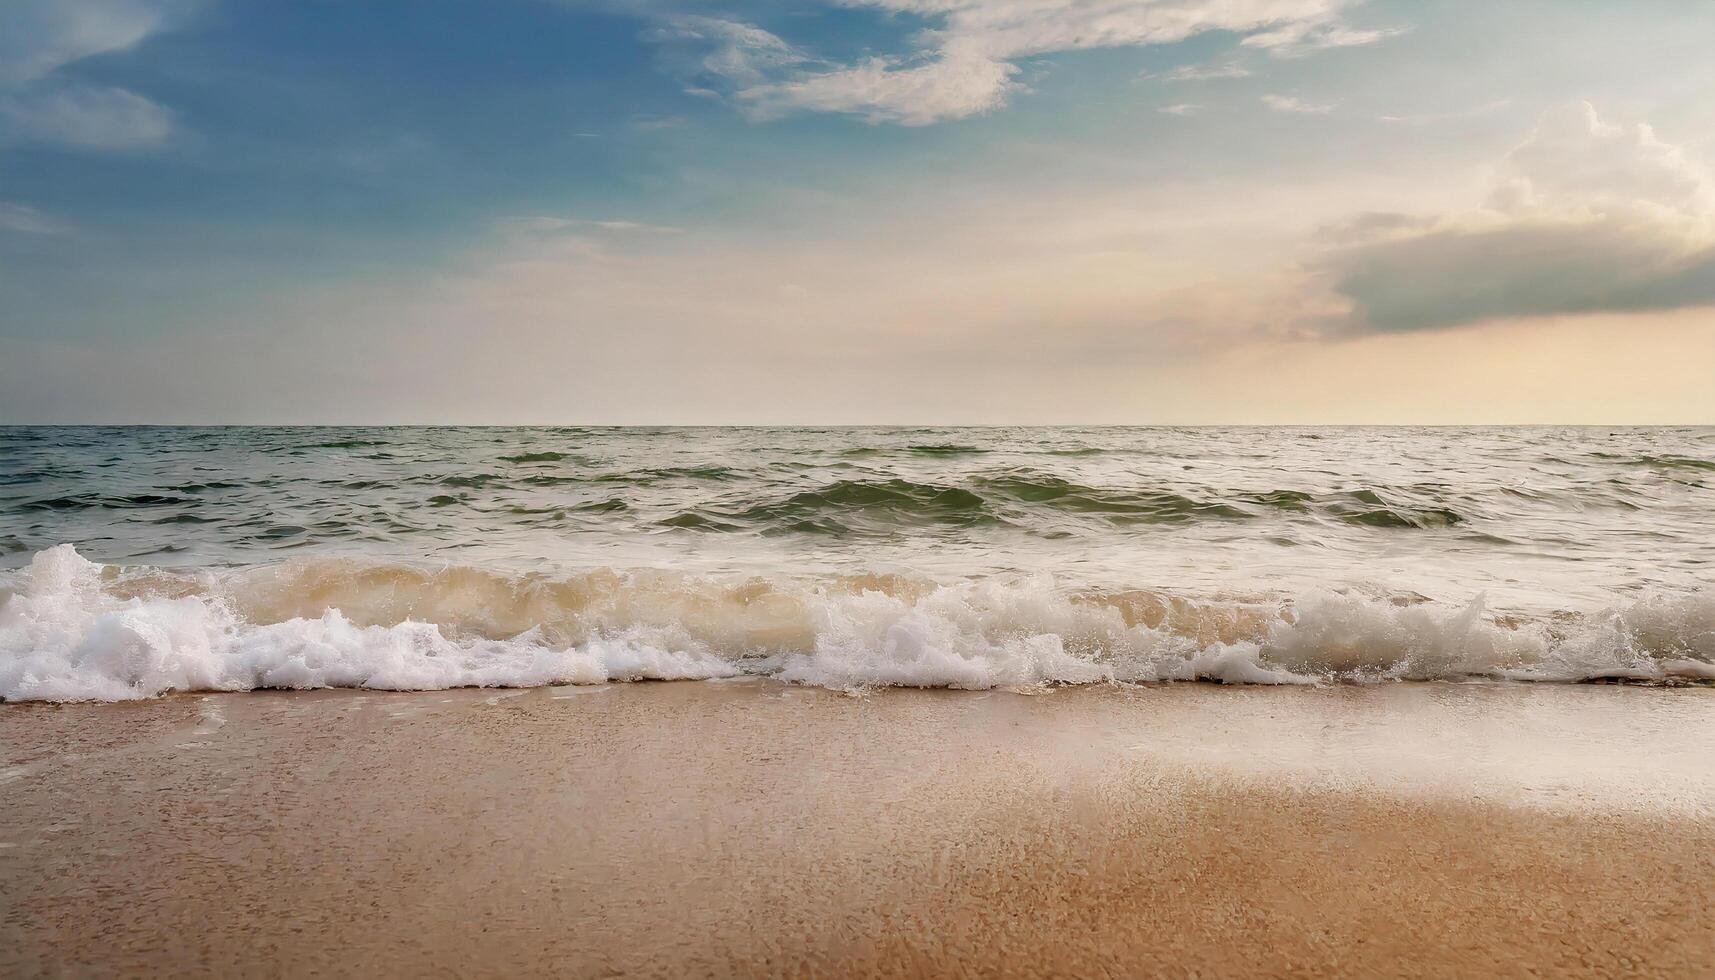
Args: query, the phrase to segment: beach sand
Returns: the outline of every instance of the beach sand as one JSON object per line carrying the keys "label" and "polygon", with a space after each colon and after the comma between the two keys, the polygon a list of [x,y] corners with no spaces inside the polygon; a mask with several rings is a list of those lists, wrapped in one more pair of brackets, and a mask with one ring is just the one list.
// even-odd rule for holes
{"label": "beach sand", "polygon": [[1039,692],[882,691],[863,698],[763,681],[389,694],[344,691],[181,696],[137,704],[0,705],[0,974],[769,976],[878,975],[1275,976],[1712,975],[1715,961],[1715,690],[1428,684],[1257,690],[1190,685]]}

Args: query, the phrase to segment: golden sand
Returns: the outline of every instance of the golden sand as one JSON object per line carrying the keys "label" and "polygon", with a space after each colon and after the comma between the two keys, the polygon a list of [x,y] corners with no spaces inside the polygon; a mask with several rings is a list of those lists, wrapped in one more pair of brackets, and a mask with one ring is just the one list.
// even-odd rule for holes
{"label": "golden sand", "polygon": [[178,697],[133,705],[0,705],[0,974],[828,976],[1246,976],[1710,975],[1715,972],[1714,691],[1424,685],[1274,691],[1190,686],[1020,694],[892,691],[861,698],[767,683],[680,683],[508,692],[250,694]]}

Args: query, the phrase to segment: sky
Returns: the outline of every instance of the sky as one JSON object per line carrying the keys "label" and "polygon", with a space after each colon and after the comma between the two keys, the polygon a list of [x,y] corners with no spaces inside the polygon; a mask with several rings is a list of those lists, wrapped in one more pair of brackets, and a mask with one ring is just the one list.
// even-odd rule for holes
{"label": "sky", "polygon": [[0,423],[1406,423],[1715,423],[1715,4],[1704,0],[820,0],[708,3],[687,0],[0,0]]}

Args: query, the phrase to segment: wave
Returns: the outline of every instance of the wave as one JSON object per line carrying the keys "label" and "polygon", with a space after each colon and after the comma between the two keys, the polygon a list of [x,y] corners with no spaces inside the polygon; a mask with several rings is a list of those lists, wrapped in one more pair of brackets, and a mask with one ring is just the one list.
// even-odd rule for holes
{"label": "wave", "polygon": [[838,535],[867,530],[890,532],[902,526],[967,527],[1003,523],[980,494],[958,487],[919,483],[898,478],[873,482],[842,480],[821,487],[741,508],[709,509],[682,513],[660,522],[667,526],[710,531],[733,531],[760,526],[764,531]]}
{"label": "wave", "polygon": [[575,458],[573,454],[549,451],[541,452],[528,452],[498,457],[502,461],[517,464],[556,462]]}
{"label": "wave", "polygon": [[947,443],[949,444],[916,444],[906,447],[906,452],[915,455],[937,457],[971,455],[977,455],[989,453],[990,449],[971,445]]}
{"label": "wave", "polygon": [[1379,528],[1410,529],[1425,529],[1458,525],[1467,522],[1463,514],[1443,506],[1410,507],[1390,503],[1373,490],[1364,489],[1340,494],[1323,504],[1329,513],[1348,523]]}
{"label": "wave", "polygon": [[1467,524],[1469,517],[1442,504],[1400,502],[1424,495],[1390,490],[1390,500],[1371,488],[1320,494],[1285,489],[1263,492],[1231,492],[1194,496],[1162,489],[1093,487],[1032,469],[996,471],[970,478],[965,485],[926,483],[899,478],[883,480],[843,480],[773,499],[742,501],[682,512],[657,522],[663,526],[714,532],[806,533],[827,535],[888,534],[915,527],[958,528],[997,525],[1033,528],[1044,515],[1096,521],[1107,526],[1164,525],[1253,520],[1291,511],[1310,514],[1347,524],[1378,529],[1429,530]]}
{"label": "wave", "polygon": [[238,482],[214,480],[214,481],[186,483],[167,488],[180,493],[199,494],[211,490],[241,489],[245,486]]}
{"label": "wave", "polygon": [[1059,456],[1072,458],[1101,456],[1109,454],[1112,450],[1094,447],[1082,446],[1080,447],[1044,450],[1045,455]]}
{"label": "wave", "polygon": [[336,688],[403,690],[702,679],[753,675],[847,691],[889,686],[979,689],[1036,685],[1184,681],[1273,684],[1487,678],[1523,681],[1715,681],[1715,595],[1700,593],[1658,597],[1594,615],[1522,620],[1492,616],[1479,598],[1462,607],[1345,592],[1317,592],[1290,600],[1206,601],[1145,591],[1065,591],[1046,578],[940,584],[898,576],[852,576],[807,583],[758,579],[728,584],[669,573],[600,571],[564,578],[329,558],[225,571],[105,568],[63,544],[39,553],[0,590],[0,698],[12,701],[132,700],[181,691]]}
{"label": "wave", "polygon": [[504,484],[505,478],[497,474],[485,473],[476,474],[459,474],[451,475],[440,478],[436,481],[439,485],[467,489],[478,489],[487,487],[492,484]]}
{"label": "wave", "polygon": [[1197,500],[1175,493],[1160,491],[1106,490],[1074,483],[1050,475],[1030,473],[985,478],[980,485],[987,490],[1021,504],[1046,506],[1050,509],[1105,516],[1116,522],[1177,523],[1207,518],[1240,519],[1250,516],[1242,509],[1218,502]]}
{"label": "wave", "polygon": [[1636,461],[1640,465],[1656,466],[1671,469],[1684,469],[1708,471],[1715,471],[1715,460],[1690,457],[1665,456],[1645,456]]}
{"label": "wave", "polygon": [[361,439],[348,439],[329,441],[304,445],[295,448],[306,449],[347,449],[380,447],[388,445],[386,441]]}
{"label": "wave", "polygon": [[605,473],[589,477],[586,482],[599,483],[616,483],[637,486],[646,486],[665,481],[701,481],[722,482],[743,479],[744,475],[738,470],[726,466],[709,465],[703,466],[663,467]]}
{"label": "wave", "polygon": [[1616,453],[1594,452],[1590,456],[1593,458],[1632,466],[1715,471],[1715,459],[1707,459],[1687,456],[1645,453],[1634,457]]}
{"label": "wave", "polygon": [[86,494],[40,499],[17,504],[18,509],[26,511],[50,511],[100,509],[127,509],[178,506],[196,503],[192,498],[157,494],[109,495]]}

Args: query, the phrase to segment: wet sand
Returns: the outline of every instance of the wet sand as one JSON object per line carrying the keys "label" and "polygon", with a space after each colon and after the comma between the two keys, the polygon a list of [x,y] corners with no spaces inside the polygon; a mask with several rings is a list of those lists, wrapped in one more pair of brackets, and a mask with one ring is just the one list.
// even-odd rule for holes
{"label": "wet sand", "polygon": [[181,975],[955,975],[1208,976],[1711,975],[1715,958],[1715,690],[1425,684],[1285,690],[1180,686],[1019,694],[888,690],[863,699],[760,681],[408,694],[328,692],[185,696],[121,705],[0,705],[0,975],[169,973]]}

